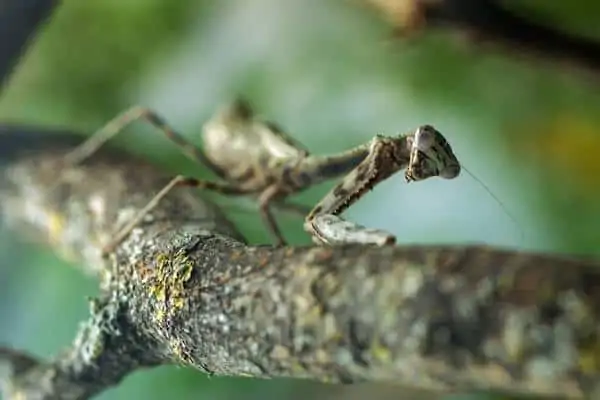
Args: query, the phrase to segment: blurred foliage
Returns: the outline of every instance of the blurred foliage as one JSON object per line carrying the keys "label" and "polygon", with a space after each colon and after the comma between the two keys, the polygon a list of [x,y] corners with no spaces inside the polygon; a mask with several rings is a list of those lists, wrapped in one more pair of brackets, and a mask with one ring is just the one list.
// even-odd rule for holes
{"label": "blurred foliage", "polygon": [[[13,84],[14,90],[2,99],[2,116],[17,116],[32,120],[57,122],[65,118],[77,121],[87,121],[101,110],[114,113],[120,111],[114,100],[116,95],[129,82],[133,82],[154,58],[160,57],[160,49],[168,49],[169,44],[181,37],[183,28],[191,23],[196,13],[192,10],[200,5],[193,1],[166,2],[162,0],[140,1],[99,1],[81,2],[70,0],[58,9],[51,23],[40,35],[37,46],[32,51]],[[48,102],[60,107],[47,108]],[[35,110],[35,115],[27,114],[27,110]],[[18,105],[24,102],[28,103],[25,108]]]}
{"label": "blurred foliage", "polygon": [[[140,0],[134,1],[66,0],[26,58],[0,104],[1,119],[70,127],[88,135],[119,112],[138,102],[153,107],[190,138],[195,138],[203,122],[221,103],[240,93],[249,98],[263,116],[276,121],[316,153],[334,152],[367,141],[376,133],[395,134],[427,122],[436,125],[447,135],[463,163],[517,216],[520,226],[516,228],[487,192],[467,174],[454,181],[433,180],[405,187],[399,178],[383,184],[348,213],[353,219],[395,232],[402,242],[479,242],[548,251],[597,254],[598,246],[600,151],[600,94],[597,83],[550,62],[513,59],[489,45],[482,48],[461,47],[440,32],[405,42],[393,42],[389,28],[373,13],[353,2],[314,0],[295,1],[259,0],[247,2]],[[24,244],[4,246],[0,277],[0,319],[12,323],[0,325],[0,340],[48,357],[70,342],[79,322],[87,314],[85,296],[96,294],[96,284],[46,250]],[[284,380],[264,382],[245,379],[209,379],[193,370],[166,367],[134,374],[120,386],[102,394],[101,399],[139,398],[218,399],[289,398],[310,395],[320,398],[351,397],[352,390]],[[505,1],[525,16],[528,11],[575,32],[598,37],[597,2]],[[208,177],[207,170],[184,160],[174,147],[151,128],[137,124],[113,142],[165,165],[169,169]],[[227,199],[221,201],[252,243],[270,240],[259,221],[253,200]],[[298,219],[282,215],[286,234],[293,243],[309,243]],[[314,204],[329,186],[325,184],[298,197],[307,204]]]}
{"label": "blurred foliage", "polygon": [[597,23],[597,16],[600,11],[600,3],[594,0],[582,0],[574,2],[550,2],[543,0],[503,0],[502,3],[508,5],[517,13],[521,15],[525,15],[534,20],[543,21],[543,22],[559,29],[592,38],[600,38],[600,27]]}

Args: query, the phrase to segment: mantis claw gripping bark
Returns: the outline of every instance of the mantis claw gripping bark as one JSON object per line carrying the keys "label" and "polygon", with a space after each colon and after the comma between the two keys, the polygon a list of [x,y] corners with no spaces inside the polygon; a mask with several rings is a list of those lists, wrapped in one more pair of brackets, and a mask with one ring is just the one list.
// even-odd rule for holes
{"label": "mantis claw gripping bark", "polygon": [[298,143],[272,123],[259,120],[245,101],[239,99],[221,110],[204,125],[202,135],[204,151],[191,143],[167,124],[165,120],[147,108],[135,107],[116,117],[64,158],[65,165],[73,165],[82,162],[132,122],[142,119],[160,129],[166,137],[179,146],[186,156],[209,167],[222,181],[216,182],[178,175],[168,184],[133,218],[121,228],[103,250],[105,256],[111,253],[158,203],[176,186],[190,186],[230,195],[257,195],[261,216],[278,246],[286,243],[271,211],[272,205],[285,210],[306,213],[302,206],[287,201],[287,197],[318,183],[344,175],[343,180],[330,191],[305,217],[304,228],[317,243],[332,244],[358,243],[376,245],[393,244],[396,238],[388,232],[372,229],[343,220],[339,215],[380,182],[402,169],[406,169],[405,178],[407,182],[423,180],[436,175],[450,180],[460,174],[460,165],[447,141],[436,129],[429,125],[420,126],[414,133],[392,137],[377,135],[368,143],[337,154],[326,156],[312,155]]}

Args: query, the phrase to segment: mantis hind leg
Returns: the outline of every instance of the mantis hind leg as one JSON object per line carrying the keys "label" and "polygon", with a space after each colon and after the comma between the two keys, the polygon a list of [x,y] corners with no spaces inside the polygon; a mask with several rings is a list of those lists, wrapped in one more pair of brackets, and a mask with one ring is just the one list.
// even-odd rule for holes
{"label": "mantis hind leg", "polygon": [[272,206],[277,203],[276,199],[279,197],[279,187],[276,185],[269,186],[258,198],[260,213],[263,220],[275,242],[275,246],[279,247],[287,244],[287,243],[276,221],[271,209]]}
{"label": "mantis hind leg", "polygon": [[69,166],[78,164],[90,157],[96,152],[108,141],[124,131],[127,126],[136,121],[142,120],[157,128],[162,132],[164,136],[177,145],[187,157],[196,162],[203,164],[209,168],[220,177],[223,177],[223,171],[209,160],[202,150],[189,141],[166,122],[166,120],[150,109],[139,106],[135,106],[118,115],[107,123],[86,140],[80,145],[68,153],[63,159],[63,163]]}
{"label": "mantis hind leg", "polygon": [[136,226],[140,224],[146,216],[150,214],[171,191],[178,186],[184,186],[210,190],[218,193],[230,195],[244,195],[249,193],[227,183],[215,182],[187,177],[180,175],[174,178],[166,185],[140,210],[121,228],[113,235],[111,241],[102,248],[102,256],[105,258],[114,251],[116,247],[120,245]]}

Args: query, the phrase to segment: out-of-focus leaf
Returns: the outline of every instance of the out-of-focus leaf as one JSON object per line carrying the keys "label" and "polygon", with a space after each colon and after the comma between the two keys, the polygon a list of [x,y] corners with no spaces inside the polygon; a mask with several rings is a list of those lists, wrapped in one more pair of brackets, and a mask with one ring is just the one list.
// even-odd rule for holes
{"label": "out-of-focus leaf", "polygon": [[568,114],[555,116],[539,124],[530,126],[520,135],[515,135],[521,139],[511,141],[513,146],[521,158],[528,158],[533,161],[569,190],[576,190],[584,194],[597,195],[600,188],[600,126],[597,121],[592,120],[583,115],[578,116]]}

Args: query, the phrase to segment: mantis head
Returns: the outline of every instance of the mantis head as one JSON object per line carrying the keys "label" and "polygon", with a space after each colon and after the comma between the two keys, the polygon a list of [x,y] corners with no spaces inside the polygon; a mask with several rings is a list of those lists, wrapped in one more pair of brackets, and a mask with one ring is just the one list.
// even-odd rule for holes
{"label": "mantis head", "polygon": [[452,179],[456,177],[460,174],[461,168],[460,164],[453,152],[451,147],[443,135],[432,126],[428,125],[423,125],[418,128],[414,134],[410,154],[410,160],[405,175],[406,182],[423,180],[435,176],[439,176],[446,179]]}

